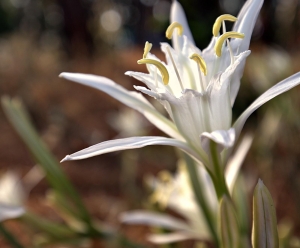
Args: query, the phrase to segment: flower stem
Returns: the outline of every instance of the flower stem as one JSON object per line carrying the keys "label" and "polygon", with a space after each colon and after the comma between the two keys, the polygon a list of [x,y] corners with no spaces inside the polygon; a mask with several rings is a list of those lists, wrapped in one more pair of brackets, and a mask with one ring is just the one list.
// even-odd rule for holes
{"label": "flower stem", "polygon": [[219,238],[217,233],[217,229],[214,223],[216,223],[215,219],[207,203],[203,189],[205,189],[205,185],[201,185],[196,168],[197,165],[195,163],[193,159],[186,154],[184,154],[184,158],[186,162],[187,169],[191,184],[197,203],[198,206],[200,210],[203,214],[206,220],[207,225],[210,230],[211,234],[214,239],[217,248],[218,246],[219,248]]}
{"label": "flower stem", "polygon": [[215,188],[217,196],[219,200],[220,201],[224,195],[228,196],[231,200],[231,197],[228,190],[225,178],[222,164],[220,162],[220,155],[217,150],[217,144],[211,140],[210,145],[211,157],[211,161],[213,165],[214,173],[212,176],[212,178]]}

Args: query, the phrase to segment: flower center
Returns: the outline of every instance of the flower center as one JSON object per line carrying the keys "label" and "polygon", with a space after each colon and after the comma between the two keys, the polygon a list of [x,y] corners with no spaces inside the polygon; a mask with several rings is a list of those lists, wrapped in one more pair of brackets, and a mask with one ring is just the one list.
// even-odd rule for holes
{"label": "flower center", "polygon": [[[213,26],[213,30],[212,31],[214,36],[218,37],[214,47],[215,53],[217,57],[221,57],[225,41],[227,42],[227,46],[229,50],[231,61],[231,65],[234,61],[234,56],[230,45],[229,38],[237,38],[241,39],[244,38],[244,34],[236,32],[226,32],[225,21],[235,22],[237,18],[231,15],[225,14],[217,18]],[[174,59],[170,50],[169,47],[166,47],[166,51],[169,57],[173,67],[182,91],[186,88],[182,80],[175,62],[181,63],[181,64],[187,72],[189,76],[190,85],[191,89],[196,89],[198,88],[195,83],[195,79],[192,72],[191,67],[186,60],[182,59],[183,55],[181,49],[177,51],[179,59],[179,61],[175,60]],[[146,42],[144,49],[143,58],[137,61],[138,64],[151,64],[155,66],[160,72],[162,77],[162,81],[164,85],[168,85],[170,77],[169,73],[165,65],[159,61],[152,59],[147,58],[147,56],[150,51],[152,47],[152,43]],[[198,66],[198,70],[200,85],[201,92],[205,92],[206,88],[204,83],[207,72],[207,66],[204,59],[200,55],[195,53],[188,58],[195,61]],[[183,39],[179,36],[182,36],[184,31],[182,25],[177,22],[172,22],[166,31],[166,37],[169,39]],[[217,70],[219,61],[216,59],[214,67],[214,71]],[[176,37],[172,37],[176,28],[177,29],[177,33]],[[223,31],[222,35],[220,35],[220,29],[222,25]],[[156,74],[156,87],[157,85],[157,72]]]}

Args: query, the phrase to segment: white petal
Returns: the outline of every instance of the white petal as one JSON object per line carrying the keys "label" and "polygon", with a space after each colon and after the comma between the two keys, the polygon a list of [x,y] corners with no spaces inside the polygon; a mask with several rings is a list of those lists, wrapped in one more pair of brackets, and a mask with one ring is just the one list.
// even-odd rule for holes
{"label": "white petal", "polygon": [[300,84],[300,72],[297,73],[282,81],[278,83],[272,87],[255,100],[241,115],[237,120],[233,126],[235,128],[236,132],[236,136],[238,137],[246,121],[251,114],[262,105],[268,101],[281,94]]}
{"label": "white petal", "polygon": [[[189,46],[186,36],[183,36],[183,42],[184,40],[183,46],[181,51],[179,52],[175,50],[167,43],[161,43],[161,49],[164,53],[166,58],[167,64],[167,69],[169,73],[169,78],[170,76],[169,82],[167,86],[169,86],[168,90],[173,93],[174,96],[180,97],[183,89],[195,89],[196,83],[194,74],[195,70],[197,73],[197,65],[194,61],[189,58],[191,54],[195,53],[195,51],[190,53],[187,55],[183,54],[188,50],[187,46]],[[198,75],[197,80],[198,82]],[[174,66],[175,63],[175,68]],[[176,71],[175,69],[176,66]]]}
{"label": "white petal", "polygon": [[142,224],[151,226],[156,227],[161,227],[166,228],[172,230],[185,230],[189,229],[189,227],[185,222],[166,214],[161,214],[153,212],[140,210],[135,210],[137,211],[131,211],[123,213],[120,216],[120,221],[127,224]]}
{"label": "white petal", "polygon": [[200,150],[202,150],[199,138],[202,133],[207,130],[210,130],[210,122],[208,114],[209,110],[209,97],[205,96],[198,92],[193,90],[185,90],[180,98],[177,98],[170,94],[161,94],[161,101],[166,101],[170,104],[169,114],[172,118],[178,129],[188,142],[192,144]]}
{"label": "white petal", "polygon": [[240,43],[239,46],[238,51],[241,52],[248,50],[251,37],[257,18],[258,15],[263,3],[263,0],[248,0],[244,5],[239,14],[237,18],[238,18],[233,27],[233,31],[239,32],[245,34],[245,38],[243,40],[237,39],[233,40],[231,43],[235,46],[234,42],[235,43]]}
{"label": "white petal", "polygon": [[26,197],[26,193],[25,193],[19,177],[15,174],[14,173],[9,171],[2,175],[0,179],[0,204],[10,206],[17,206],[22,205]]}
{"label": "white petal", "polygon": [[248,50],[241,53],[236,57],[235,58],[235,62],[233,67],[232,65],[234,71],[231,78],[230,87],[230,97],[231,107],[232,107],[234,103],[238,92],[240,87],[240,79],[242,78],[245,64],[246,60],[246,58],[250,55],[251,51],[249,50]]}
{"label": "white petal", "polygon": [[[207,69],[206,81],[210,82],[210,81],[216,73],[217,73],[221,70],[216,69],[215,63],[216,64],[219,60],[220,62],[220,58],[216,56],[214,48],[216,42],[218,38],[213,36],[213,37],[210,43],[207,48],[205,48],[202,52],[202,56],[206,63]],[[228,63],[227,67],[229,65]]]}
{"label": "white petal", "polygon": [[153,243],[158,244],[164,244],[178,242],[190,239],[202,239],[196,235],[188,232],[173,232],[175,233],[163,234],[152,234],[148,236],[148,240]]}
{"label": "white petal", "polygon": [[68,155],[60,162],[71,160],[78,160],[87,158],[107,153],[124,150],[140,148],[151,145],[168,145],[176,147],[181,149],[193,157],[198,161],[203,161],[201,157],[184,142],[177,140],[169,138],[161,137],[145,136],[147,137],[133,137],[106,141],[92,146],[72,154],[73,155]]}
{"label": "white petal", "polygon": [[183,35],[184,42],[182,50],[182,54],[189,58],[192,55],[190,54],[196,53],[200,55],[202,54],[201,50],[192,42],[191,41],[186,35]]}
{"label": "white petal", "polygon": [[138,111],[144,115],[149,121],[161,130],[172,137],[182,139],[181,135],[178,132],[174,124],[162,115],[139,93],[127,90],[121,86],[116,84],[111,80],[104,77],[86,74],[74,73],[61,73],[60,76],[69,80],[88,86],[95,88],[104,92],[128,106]]}
{"label": "white petal", "polygon": [[[156,88],[153,76],[149,74],[138,72],[128,71],[124,73],[126,74],[125,75],[133,77],[138,80],[146,84],[147,87],[152,90],[155,90]],[[160,78],[159,81],[159,83],[162,79],[160,74],[156,75]]]}
{"label": "white petal", "polygon": [[[227,67],[226,63],[224,63],[219,67],[223,67],[221,69],[226,72],[222,73],[222,78],[219,80],[223,83],[227,80],[229,84],[230,94],[230,99],[229,97],[230,103],[230,110],[234,102],[240,86],[240,80],[243,74],[244,67],[246,59],[250,54],[251,52],[248,50],[241,53],[237,56],[235,56],[235,58],[234,63]],[[223,63],[223,59],[223,55],[222,58]]]}
{"label": "white petal", "polygon": [[254,138],[250,135],[245,135],[242,140],[237,149],[233,155],[229,160],[225,169],[225,176],[228,188],[230,192],[232,192],[238,175],[243,162],[251,146],[253,139]]}
{"label": "white petal", "polygon": [[[194,44],[195,44],[193,37],[189,28],[186,16],[184,11],[181,5],[177,0],[173,1],[171,8],[170,19],[170,23],[177,22],[181,24],[183,28],[183,35],[187,36],[190,41]],[[181,50],[181,49],[183,45],[183,41],[182,37],[178,37],[176,30],[173,34],[172,43],[173,41],[173,47],[177,50]],[[175,41],[179,41],[180,42],[179,44]]]}
{"label": "white petal", "polygon": [[160,94],[159,94],[148,89],[144,87],[140,86],[135,86],[134,84],[134,88],[139,91],[152,97],[156,99],[159,99],[160,98]]}
{"label": "white petal", "polygon": [[22,216],[25,212],[24,208],[17,206],[12,206],[1,204],[0,205],[0,222],[4,221],[4,220],[16,218]]}
{"label": "white petal", "polygon": [[210,133],[206,132],[202,133],[201,138],[201,144],[204,150],[208,153],[210,152],[210,142],[211,140],[217,143],[219,152],[220,152],[225,148],[227,148],[232,147],[235,141],[235,130],[232,128],[228,130],[217,130]]}
{"label": "white petal", "polygon": [[233,75],[232,75],[230,87],[230,94],[231,106],[233,106],[237,95],[240,87],[240,81],[243,75],[245,63],[246,63],[246,60],[242,61],[241,62],[237,67]]}
{"label": "white petal", "polygon": [[[248,0],[244,5],[239,14],[237,18],[238,18],[233,27],[233,31],[245,34],[244,39],[232,39],[230,43],[232,47],[233,53],[236,55],[245,51],[249,49],[249,46],[252,35],[253,29],[255,25],[258,15],[263,3],[263,0]],[[233,107],[234,102],[240,86],[240,80],[243,74],[245,64],[244,60],[239,66],[238,70],[234,74],[232,79],[231,96],[231,103]]]}
{"label": "white petal", "polygon": [[[169,84],[168,85],[164,85],[162,81],[162,78],[159,72],[156,70],[157,75],[154,75],[137,72],[129,71],[128,71],[124,74],[133,77],[138,80],[144,83],[151,91],[156,92],[172,92],[172,90]],[[170,78],[172,81],[172,73],[169,73]],[[155,81],[157,78],[157,83],[155,83]]]}

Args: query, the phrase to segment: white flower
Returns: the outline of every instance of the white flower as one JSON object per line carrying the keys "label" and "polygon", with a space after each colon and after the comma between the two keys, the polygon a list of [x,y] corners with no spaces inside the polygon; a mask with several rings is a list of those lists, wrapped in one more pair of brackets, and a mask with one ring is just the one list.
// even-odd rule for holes
{"label": "white flower", "polygon": [[[147,238],[154,243],[169,243],[188,239],[211,240],[210,230],[207,226],[206,221],[196,202],[193,190],[190,183],[190,179],[184,163],[179,164],[177,173],[173,176],[169,173],[163,170],[158,176],[158,178],[151,178],[147,180],[149,185],[155,190],[150,199],[164,208],[168,208],[185,218],[186,222],[166,214],[160,214],[153,212],[141,210],[137,210],[126,212],[120,215],[120,219],[123,223],[132,224],[141,224],[166,228],[173,232],[166,234],[152,234]],[[252,136],[246,135],[243,139],[233,157],[228,163],[225,173],[226,182],[230,192],[232,192],[239,170],[250,147],[252,142]],[[202,166],[197,166],[199,180],[205,187],[204,196],[210,210],[214,216],[218,216],[219,204],[213,184],[209,175]],[[216,217],[214,225],[217,226],[217,219]]]}
{"label": "white flower", "polygon": [[16,175],[11,172],[6,172],[0,179],[0,221],[3,221],[7,219],[16,218],[24,214],[25,212],[24,208],[23,207],[24,193],[19,179]]}
{"label": "white flower", "polygon": [[40,170],[38,166],[34,166],[27,172],[25,176],[21,179],[13,172],[7,172],[3,174],[0,178],[0,222],[9,219],[16,218],[21,216],[25,213],[25,209],[24,204],[30,191],[37,185],[44,176],[44,173]]}
{"label": "white flower", "polygon": [[[136,86],[136,89],[155,98],[163,104],[169,114],[171,121],[158,112],[142,95],[123,88],[107,78],[91,75],[71,73],[61,73],[61,77],[98,89],[105,92],[130,107],[140,112],[152,123],[173,138],[157,137],[134,137],[114,140],[103,142],[67,156],[62,161],[69,160],[82,159],[110,152],[121,150],[139,148],[149,145],[170,145],[180,148],[205,165],[213,175],[214,172],[208,156],[210,149],[210,139],[218,144],[219,152],[226,148],[232,147],[236,141],[247,118],[258,108],[266,102],[300,83],[300,73],[295,74],[272,87],[247,108],[232,126],[232,107],[238,91],[246,57],[250,54],[248,48],[256,18],[264,0],[248,0],[245,4],[237,18],[228,15],[224,15],[218,18],[213,29],[214,36],[208,47],[201,52],[194,44],[182,7],[177,1],[173,1],[171,13],[171,24],[167,31],[167,36],[172,38],[174,48],[163,42],[161,47],[166,56],[167,63],[162,62],[150,53],[151,45],[146,43],[143,59],[137,62],[147,65],[149,74],[134,72],[125,73],[145,83],[148,88]],[[235,21],[233,32],[226,32],[224,20]],[[223,33],[220,37],[218,33],[221,26],[223,26]],[[226,164],[227,155],[223,157],[222,164]]]}

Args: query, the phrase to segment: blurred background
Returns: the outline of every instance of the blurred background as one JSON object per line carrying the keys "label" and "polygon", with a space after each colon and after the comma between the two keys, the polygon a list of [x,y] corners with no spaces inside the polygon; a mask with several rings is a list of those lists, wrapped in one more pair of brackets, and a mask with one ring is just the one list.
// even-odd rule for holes
{"label": "blurred background", "polygon": [[[59,73],[66,71],[97,74],[110,78],[128,89],[132,89],[139,82],[124,75],[127,70],[145,71],[145,67],[137,65],[136,61],[142,57],[145,40],[154,44],[152,52],[162,59],[163,57],[159,49],[159,42],[168,42],[164,35],[169,23],[170,0],[0,0],[0,88],[1,96],[7,95],[20,98],[28,109],[34,124],[44,141],[59,160],[66,155],[100,142],[118,137],[128,137],[134,135],[161,135],[160,131],[151,126],[144,118],[123,106],[104,93],[58,78]],[[300,165],[300,114],[299,86],[262,107],[247,122],[244,132],[254,133],[254,142],[243,166],[243,171],[251,193],[258,177],[262,178],[269,189],[276,203],[279,222],[293,220],[296,234],[300,235]],[[78,190],[92,215],[103,221],[118,226],[118,214],[125,210],[141,208],[147,205],[148,192],[143,182],[146,175],[155,175],[163,169],[175,171],[177,158],[173,149],[168,147],[150,147],[134,151],[127,151],[109,154],[75,162],[66,162],[61,165]],[[300,69],[300,27],[299,0],[266,0],[254,30],[251,46],[252,53],[248,59],[240,91],[234,107],[234,117],[238,116],[253,100],[271,86]],[[244,2],[243,0],[181,0],[197,45],[201,49],[206,47],[212,36],[212,26],[215,20],[220,14],[227,13],[237,15]],[[22,177],[35,163],[27,149],[0,110],[0,171],[13,170]],[[35,187],[26,204],[28,209],[53,220],[58,218],[42,199],[48,187],[46,182],[42,181]],[[122,232],[136,240],[145,243],[146,227],[120,226]],[[29,237],[25,235],[23,227],[12,221],[6,225],[26,243]],[[5,248],[5,242],[0,238],[0,246]]]}

